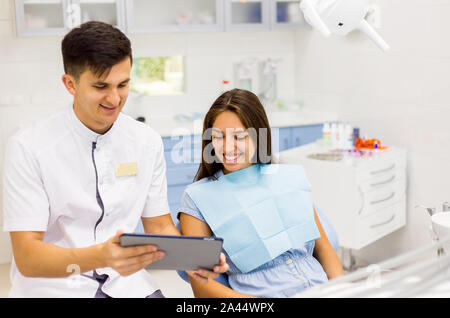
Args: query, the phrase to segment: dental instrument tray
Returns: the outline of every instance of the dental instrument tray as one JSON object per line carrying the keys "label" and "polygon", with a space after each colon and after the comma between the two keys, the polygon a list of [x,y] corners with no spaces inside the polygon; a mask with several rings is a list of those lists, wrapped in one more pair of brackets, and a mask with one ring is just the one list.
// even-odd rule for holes
{"label": "dental instrument tray", "polygon": [[343,159],[343,155],[338,153],[313,153],[315,154],[311,154],[307,155],[307,158],[314,159],[330,161],[338,161]]}
{"label": "dental instrument tray", "polygon": [[144,245],[156,245],[158,249],[165,252],[165,256],[160,260],[154,262],[147,266],[146,269],[177,270],[197,270],[201,268],[205,269],[212,270],[215,265],[219,264],[219,257],[222,249],[223,239],[214,237],[186,236],[154,235],[150,234],[127,233],[120,235],[120,245],[124,247]]}

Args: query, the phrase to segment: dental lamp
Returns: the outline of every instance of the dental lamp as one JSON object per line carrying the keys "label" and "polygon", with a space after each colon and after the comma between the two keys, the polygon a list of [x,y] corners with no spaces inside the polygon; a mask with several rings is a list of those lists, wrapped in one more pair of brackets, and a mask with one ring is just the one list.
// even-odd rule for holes
{"label": "dental lamp", "polygon": [[368,22],[365,18],[371,8],[366,1],[360,0],[301,0],[300,7],[303,12],[306,21],[320,32],[324,37],[329,37],[331,33],[344,36],[356,29],[361,31],[367,35],[378,47],[384,51],[388,51],[390,47]]}

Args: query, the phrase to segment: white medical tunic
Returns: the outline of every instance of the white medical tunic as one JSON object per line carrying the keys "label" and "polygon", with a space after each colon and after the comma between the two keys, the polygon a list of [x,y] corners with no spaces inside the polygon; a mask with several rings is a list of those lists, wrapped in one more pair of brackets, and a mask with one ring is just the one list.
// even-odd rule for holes
{"label": "white medical tunic", "polygon": [[[155,217],[169,213],[163,144],[161,138],[154,130],[124,114],[120,114],[111,129],[103,135],[95,133],[82,124],[70,108],[18,132],[9,140],[5,157],[3,196],[4,231],[45,231],[44,241],[65,248],[82,248],[107,241],[120,230],[133,233],[141,217]],[[11,284],[10,297],[94,297],[100,283],[93,278],[93,271],[65,278],[26,278],[18,270],[13,259],[11,269]],[[95,269],[98,275],[109,275],[101,290],[111,297],[145,297],[159,289],[145,269],[124,278],[111,268]],[[137,174],[126,175],[114,173],[119,165],[137,163]],[[76,264],[66,270],[76,274]]]}

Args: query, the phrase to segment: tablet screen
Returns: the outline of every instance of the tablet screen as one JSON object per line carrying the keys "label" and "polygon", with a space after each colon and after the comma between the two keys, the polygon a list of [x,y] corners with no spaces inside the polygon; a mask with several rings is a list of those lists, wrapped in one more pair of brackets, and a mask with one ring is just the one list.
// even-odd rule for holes
{"label": "tablet screen", "polygon": [[178,236],[161,235],[143,234],[127,233],[120,236],[120,245],[124,247],[142,245],[154,245],[158,246],[158,250],[164,251],[165,255],[163,259],[153,262],[145,268],[149,269],[182,270],[196,270],[201,268],[211,270],[218,264],[223,242],[222,238],[210,237]]}

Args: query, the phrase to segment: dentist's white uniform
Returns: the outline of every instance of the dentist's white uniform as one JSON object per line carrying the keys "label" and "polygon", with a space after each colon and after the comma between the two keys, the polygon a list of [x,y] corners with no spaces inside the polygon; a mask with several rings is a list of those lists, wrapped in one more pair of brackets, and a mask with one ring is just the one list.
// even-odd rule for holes
{"label": "dentist's white uniform", "polygon": [[[82,124],[70,108],[15,134],[9,141],[5,158],[3,196],[4,231],[45,231],[44,241],[64,248],[80,248],[103,242],[115,235],[118,229],[133,233],[141,217],[154,217],[169,213],[163,144],[160,136],[148,126],[121,113],[107,134],[99,135]],[[93,271],[75,277],[61,278],[27,278],[20,274],[13,260],[11,270],[11,286],[10,297],[94,297],[100,285],[93,277]],[[111,297],[147,297],[159,288],[144,269],[127,277],[122,277],[109,267],[95,270],[100,275],[109,275],[101,290]],[[137,163],[137,175],[116,176],[115,169],[122,164]],[[77,266],[67,269],[73,273]]]}

